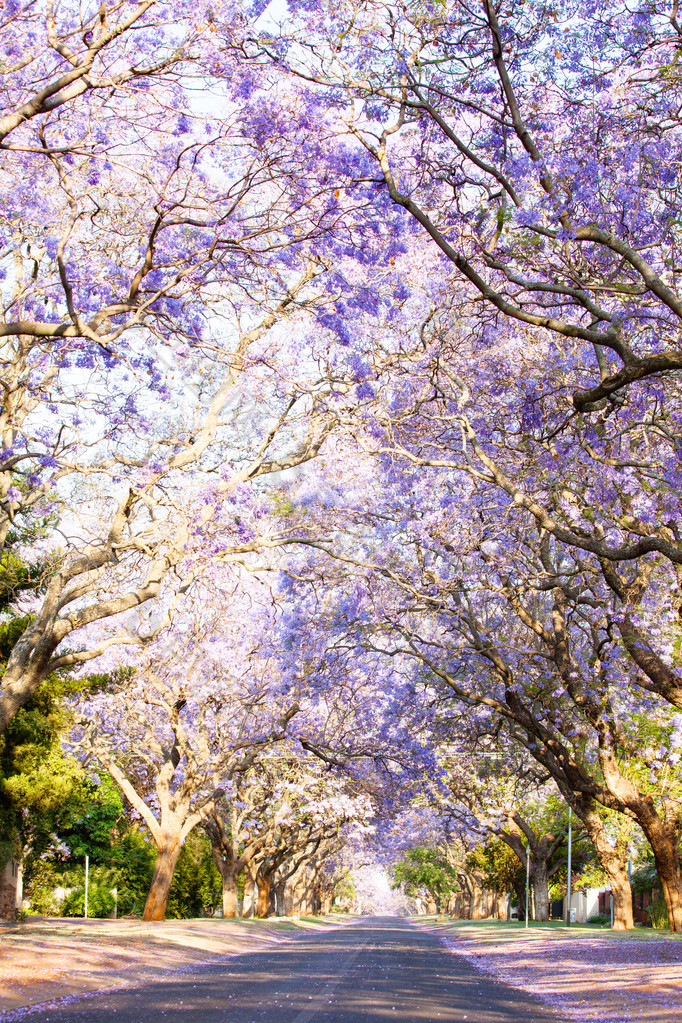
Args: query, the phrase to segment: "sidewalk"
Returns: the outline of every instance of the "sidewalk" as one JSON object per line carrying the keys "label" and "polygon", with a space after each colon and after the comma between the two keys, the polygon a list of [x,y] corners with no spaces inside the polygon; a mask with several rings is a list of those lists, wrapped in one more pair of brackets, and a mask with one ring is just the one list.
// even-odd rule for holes
{"label": "sidewalk", "polygon": [[545,928],[483,922],[439,922],[433,919],[422,924],[439,935],[450,951],[466,958],[484,973],[526,992],[536,993],[562,1017],[585,1023],[678,1023],[682,1018],[682,937],[659,931],[641,930],[625,933],[574,927]]}

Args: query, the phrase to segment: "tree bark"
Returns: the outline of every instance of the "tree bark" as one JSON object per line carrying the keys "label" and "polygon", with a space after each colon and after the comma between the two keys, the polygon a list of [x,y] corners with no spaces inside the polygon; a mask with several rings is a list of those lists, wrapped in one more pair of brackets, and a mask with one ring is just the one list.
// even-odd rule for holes
{"label": "tree bark", "polygon": [[289,917],[294,914],[294,886],[290,880],[287,881],[283,887],[281,909],[282,915]]}
{"label": "tree bark", "polygon": [[181,848],[180,836],[171,836],[158,849],[152,881],[144,909],[142,919],[146,921],[164,921],[169,894],[175,868]]}
{"label": "tree bark", "polygon": [[506,896],[501,895],[498,893],[494,893],[493,898],[492,914],[493,918],[500,920],[506,920],[507,916],[507,907]]}
{"label": "tree bark", "polygon": [[309,895],[309,891],[307,882],[304,877],[299,877],[293,891],[293,902],[294,914],[298,916],[305,916],[310,914]]}
{"label": "tree bark", "polygon": [[257,888],[258,892],[256,908],[256,916],[261,919],[268,917],[270,902],[271,877],[267,875],[266,876],[257,878]]}
{"label": "tree bark", "polygon": [[622,775],[617,761],[613,753],[602,749],[600,753],[600,763],[609,794],[622,805],[613,808],[627,811],[641,827],[653,852],[656,869],[662,888],[667,908],[670,930],[682,934],[682,866],[680,862],[680,803],[676,800],[663,800],[660,814],[651,795],[645,795],[627,778]]}
{"label": "tree bark", "polygon": [[287,915],[285,910],[286,898],[286,882],[279,879],[276,884],[272,884],[271,895],[271,902],[273,911],[276,916],[280,916]]}
{"label": "tree bark", "polygon": [[255,870],[250,862],[244,869],[244,896],[242,916],[245,918],[251,918],[254,916],[255,904],[254,896],[255,876]]}
{"label": "tree bark", "polygon": [[16,887],[15,902],[15,908],[20,918],[23,910],[23,893],[24,871],[25,856],[24,855],[18,860],[17,871]]}
{"label": "tree bark", "polygon": [[514,895],[516,895],[518,920],[523,922],[525,919],[525,876],[523,881],[520,880],[514,883],[513,888]]}
{"label": "tree bark", "polygon": [[584,825],[600,863],[609,878],[613,897],[614,930],[629,930],[634,928],[632,901],[632,892],[627,872],[627,854],[626,849],[619,851],[617,844],[615,849],[607,838],[601,819],[592,805],[577,800],[574,804],[575,811]]}
{"label": "tree bark", "polygon": [[468,919],[473,920],[479,920],[484,918],[484,915],[482,906],[483,890],[476,881],[471,880],[470,901]]}
{"label": "tree bark", "polygon": [[545,922],[549,920],[550,911],[549,902],[549,881],[547,863],[545,859],[539,857],[537,861],[532,865],[532,874],[531,879],[534,898],[534,920]]}
{"label": "tree bark", "polygon": [[236,877],[232,872],[226,871],[222,876],[222,897],[223,917],[230,919],[238,917],[238,902],[237,881]]}
{"label": "tree bark", "polygon": [[473,895],[470,877],[466,874],[460,874],[459,878],[462,889],[460,908],[461,919],[467,920],[471,918],[471,908]]}
{"label": "tree bark", "polygon": [[680,863],[678,843],[668,835],[664,836],[657,840],[655,849],[649,834],[647,834],[654,856],[657,873],[661,884],[668,913],[670,931],[677,933],[682,933],[682,869]]}
{"label": "tree bark", "polygon": [[[528,853],[522,842],[518,828],[522,827],[529,845],[531,857],[530,870],[531,895],[529,913],[532,920],[549,921],[549,860],[556,850],[559,839],[551,834],[543,834],[539,840],[517,813],[509,821],[507,829],[500,828],[497,833],[501,839],[516,855],[521,865],[525,870]],[[519,919],[525,919],[525,884],[524,884],[522,901],[519,902]],[[521,893],[517,891],[517,897]]]}

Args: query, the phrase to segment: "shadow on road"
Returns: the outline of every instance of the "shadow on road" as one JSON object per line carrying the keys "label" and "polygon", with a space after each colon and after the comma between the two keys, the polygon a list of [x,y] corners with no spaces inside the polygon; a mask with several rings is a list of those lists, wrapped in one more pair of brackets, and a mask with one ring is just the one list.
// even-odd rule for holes
{"label": "shadow on road", "polygon": [[160,956],[159,980],[129,989],[20,1013],[0,1014],[0,1021],[19,1020],[31,1023],[155,1023],[179,1017],[182,1023],[343,1023],[386,1023],[390,1021],[428,1023],[558,1023],[558,1017],[530,996],[489,979],[465,961],[445,951],[436,937],[399,918],[371,919],[321,933],[298,935],[273,950],[239,955],[186,972],[163,975],[163,962]]}

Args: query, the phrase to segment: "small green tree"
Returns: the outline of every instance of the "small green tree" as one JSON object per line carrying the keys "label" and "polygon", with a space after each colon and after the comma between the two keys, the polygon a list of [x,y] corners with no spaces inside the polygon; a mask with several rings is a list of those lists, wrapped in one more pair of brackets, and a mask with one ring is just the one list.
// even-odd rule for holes
{"label": "small green tree", "polygon": [[[50,675],[40,688],[16,714],[0,737],[0,837],[8,854],[16,857],[22,870],[26,894],[33,901],[38,896],[31,883],[34,870],[41,874],[40,886],[45,882],[45,870],[38,867],[41,858],[56,845],[65,844],[57,858],[81,859],[88,853],[97,863],[110,847],[112,831],[123,814],[123,804],[117,789],[108,778],[89,777],[81,764],[64,750],[61,739],[72,722],[68,699],[77,693],[110,685],[114,680],[109,676],[91,676],[86,679],[75,679],[64,672]],[[13,632],[24,627],[15,620],[0,624],[0,655]],[[53,903],[43,895],[38,900],[44,908]]]}
{"label": "small green tree", "polygon": [[446,910],[449,899],[458,889],[457,875],[454,869],[448,862],[446,857],[440,849],[420,846],[408,850],[403,857],[393,867],[393,888],[397,889],[402,885],[406,894],[412,897],[428,897],[433,900],[442,912]]}

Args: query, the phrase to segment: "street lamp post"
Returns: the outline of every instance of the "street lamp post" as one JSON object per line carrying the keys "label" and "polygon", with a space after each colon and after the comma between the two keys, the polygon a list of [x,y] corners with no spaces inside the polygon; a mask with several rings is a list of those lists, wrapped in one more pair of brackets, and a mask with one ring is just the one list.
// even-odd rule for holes
{"label": "street lamp post", "polygon": [[529,889],[530,867],[530,848],[527,846],[526,879],[526,891],[525,914],[525,928],[529,928]]}

